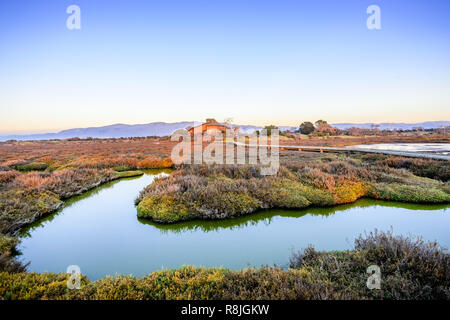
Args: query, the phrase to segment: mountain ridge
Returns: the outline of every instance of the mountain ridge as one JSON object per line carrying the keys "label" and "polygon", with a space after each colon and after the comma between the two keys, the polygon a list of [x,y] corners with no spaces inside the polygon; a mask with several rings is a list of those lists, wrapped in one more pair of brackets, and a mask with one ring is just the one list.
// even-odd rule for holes
{"label": "mountain ridge", "polygon": [[[141,124],[127,124],[119,123],[97,127],[75,128],[63,130],[55,133],[42,133],[32,134],[10,135],[0,136],[0,141],[15,140],[43,140],[77,138],[111,138],[134,137],[157,136],[170,136],[174,131],[194,125],[195,121],[185,121],[169,123],[161,121]],[[379,125],[379,129],[384,130],[410,130],[415,127],[421,127],[425,129],[439,128],[445,126],[450,126],[450,121],[424,121],[426,122],[414,123],[338,123],[331,125],[339,129],[347,129],[352,127],[365,128],[371,128],[374,124]],[[257,130],[261,130],[262,126],[246,125],[231,125],[240,127],[241,131],[247,133],[251,133]],[[282,130],[296,130],[298,127],[288,126],[278,126]]]}

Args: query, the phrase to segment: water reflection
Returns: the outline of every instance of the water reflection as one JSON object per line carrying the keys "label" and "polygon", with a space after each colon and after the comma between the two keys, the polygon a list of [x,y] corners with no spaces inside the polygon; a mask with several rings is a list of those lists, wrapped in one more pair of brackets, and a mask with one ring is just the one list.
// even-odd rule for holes
{"label": "water reflection", "polygon": [[159,229],[163,233],[183,233],[187,231],[193,231],[212,232],[219,231],[223,229],[236,230],[260,224],[269,225],[275,217],[300,218],[307,215],[327,217],[353,208],[380,207],[399,208],[410,210],[432,211],[435,210],[446,210],[450,205],[439,205],[419,204],[396,202],[368,199],[361,199],[353,203],[329,207],[315,208],[308,208],[301,210],[288,210],[274,209],[262,210],[252,214],[240,216],[231,219],[219,220],[196,220],[186,221],[170,224],[160,224],[147,219],[137,218],[140,223]]}
{"label": "water reflection", "polygon": [[[56,217],[64,211],[68,210],[72,206],[85,199],[93,197],[105,191],[105,190],[113,188],[117,184],[121,182],[137,180],[142,178],[142,176],[135,177],[122,178],[105,183],[98,187],[92,189],[83,193],[83,194],[72,197],[64,201],[64,204],[61,208],[31,224],[25,228],[20,231],[19,236],[22,238],[26,238],[31,236],[31,232],[37,228],[42,228],[48,223],[52,222]],[[162,175],[166,175],[170,174],[174,170],[170,169],[148,169],[146,170],[141,170],[145,175],[157,177]],[[137,192],[136,198],[138,194]]]}

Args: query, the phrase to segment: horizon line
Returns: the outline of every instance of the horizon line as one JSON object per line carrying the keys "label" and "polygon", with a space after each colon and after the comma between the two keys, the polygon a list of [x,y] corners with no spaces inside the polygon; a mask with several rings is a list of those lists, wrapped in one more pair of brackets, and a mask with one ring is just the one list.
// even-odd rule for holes
{"label": "horizon line", "polygon": [[[147,125],[156,123],[173,124],[186,122],[191,123],[199,122],[200,123],[205,121],[195,121],[187,120],[185,121],[177,121],[171,122],[161,121],[157,121],[142,123],[116,123],[94,126],[89,126],[81,127],[81,126],[62,129],[50,129],[34,130],[32,129],[28,130],[6,131],[0,131],[0,136],[4,137],[13,136],[21,136],[51,134],[57,134],[69,130],[85,129],[96,128],[100,128],[114,126],[118,125],[131,126]],[[433,122],[450,122],[450,120],[424,120],[426,121],[414,122],[333,122],[327,122],[331,125],[339,125],[352,124],[356,125],[377,124],[379,125],[384,124],[403,124],[407,125],[418,124]],[[246,126],[263,127],[266,125],[252,124],[242,124],[230,123],[235,125]],[[281,127],[297,127],[300,125],[282,125],[272,124]],[[310,121],[306,120],[301,122],[310,122],[314,123],[316,121]]]}

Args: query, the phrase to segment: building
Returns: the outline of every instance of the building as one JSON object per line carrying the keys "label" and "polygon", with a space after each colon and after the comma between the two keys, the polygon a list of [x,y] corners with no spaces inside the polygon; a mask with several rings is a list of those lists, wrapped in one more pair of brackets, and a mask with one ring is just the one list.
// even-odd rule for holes
{"label": "building", "polygon": [[206,122],[194,127],[187,128],[188,132],[192,135],[196,132],[201,132],[202,134],[207,133],[211,133],[214,131],[219,131],[224,132],[227,130],[231,129],[231,127],[227,125],[218,122],[214,119],[212,118],[208,118],[210,119],[206,119]]}

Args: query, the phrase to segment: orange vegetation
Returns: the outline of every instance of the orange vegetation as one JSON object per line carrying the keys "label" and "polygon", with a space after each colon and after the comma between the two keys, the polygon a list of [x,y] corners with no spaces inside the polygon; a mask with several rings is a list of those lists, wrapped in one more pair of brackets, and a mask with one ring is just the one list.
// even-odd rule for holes
{"label": "orange vegetation", "polygon": [[169,158],[171,151],[176,142],[172,142],[167,138],[125,138],[123,139],[100,139],[32,141],[6,142],[0,143],[0,165],[12,168],[32,163],[43,163],[48,165],[48,170],[52,171],[56,169],[67,168],[112,168],[120,171],[133,169],[160,168],[170,167],[172,164]]}

